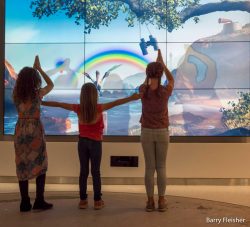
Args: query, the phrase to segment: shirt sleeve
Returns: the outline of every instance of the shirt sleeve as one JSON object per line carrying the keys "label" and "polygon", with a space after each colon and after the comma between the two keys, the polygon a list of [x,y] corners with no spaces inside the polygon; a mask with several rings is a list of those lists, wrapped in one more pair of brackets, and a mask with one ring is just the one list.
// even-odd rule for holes
{"label": "shirt sleeve", "polygon": [[80,105],[78,104],[72,104],[73,108],[73,111],[78,114],[79,114],[80,110]]}
{"label": "shirt sleeve", "polygon": [[103,109],[102,104],[97,104],[97,111],[101,113],[102,111],[103,113]]}
{"label": "shirt sleeve", "polygon": [[139,91],[140,93],[145,91],[145,85],[143,83],[141,86],[140,84]]}

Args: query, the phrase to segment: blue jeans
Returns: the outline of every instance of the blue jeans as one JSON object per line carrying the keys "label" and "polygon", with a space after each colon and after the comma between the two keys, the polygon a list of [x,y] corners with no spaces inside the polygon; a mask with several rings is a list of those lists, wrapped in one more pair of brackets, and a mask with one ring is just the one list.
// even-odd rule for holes
{"label": "blue jeans", "polygon": [[97,201],[101,199],[101,185],[100,168],[102,153],[102,143],[101,141],[97,141],[87,138],[79,137],[78,148],[78,152],[80,163],[80,174],[79,181],[80,195],[80,199],[83,200],[87,199],[87,181],[89,173],[89,160],[91,163],[91,171],[93,183],[94,196],[94,200]]}
{"label": "blue jeans", "polygon": [[169,141],[169,133],[167,128],[159,129],[155,129],[141,128],[141,142],[144,154],[145,162],[145,184],[147,195],[151,197],[154,195],[154,174],[156,170],[157,176],[158,196],[165,196],[166,184],[166,160]]}

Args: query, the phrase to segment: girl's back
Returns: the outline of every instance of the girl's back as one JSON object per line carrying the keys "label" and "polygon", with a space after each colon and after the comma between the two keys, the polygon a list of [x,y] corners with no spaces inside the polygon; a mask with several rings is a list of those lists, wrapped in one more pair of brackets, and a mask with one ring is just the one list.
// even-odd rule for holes
{"label": "girl's back", "polygon": [[146,94],[146,85],[142,84],[139,89],[142,94],[144,94],[141,100],[142,100],[142,113],[140,121],[142,125],[142,127],[149,128],[167,128],[169,124],[168,111],[168,101],[169,97],[171,94],[171,90],[168,86],[166,87],[160,85],[159,91],[156,90],[158,89],[152,90],[150,87],[147,91],[147,97]]}
{"label": "girl's back", "polygon": [[78,124],[79,128],[79,136],[81,137],[85,137],[96,140],[101,141],[103,137],[103,133],[104,125],[102,111],[102,106],[101,104],[97,104],[97,112],[96,119],[94,119],[94,121],[90,123],[87,123],[81,122],[79,115],[80,115],[80,105],[78,104],[74,104],[72,105],[74,113],[77,113],[79,120]]}
{"label": "girl's back", "polygon": [[16,107],[18,114],[19,118],[21,119],[25,118],[28,119],[39,119],[40,117],[40,106],[41,102],[39,98],[37,98],[32,101],[29,101],[25,103],[16,103]]}

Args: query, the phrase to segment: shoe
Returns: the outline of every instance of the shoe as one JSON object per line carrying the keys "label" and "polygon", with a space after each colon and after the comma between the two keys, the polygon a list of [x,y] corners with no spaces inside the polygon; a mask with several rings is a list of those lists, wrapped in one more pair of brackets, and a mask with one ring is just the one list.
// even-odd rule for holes
{"label": "shoe", "polygon": [[167,203],[165,199],[161,201],[158,201],[158,211],[163,212],[165,212],[167,209]]}
{"label": "shoe", "polygon": [[102,200],[97,200],[99,201],[94,201],[94,208],[95,210],[99,210],[103,208],[104,206],[104,201]]}
{"label": "shoe", "polygon": [[32,206],[30,202],[30,198],[26,198],[28,199],[22,199],[20,205],[20,212],[27,212],[31,210]]}
{"label": "shoe", "polygon": [[84,200],[80,200],[78,207],[80,209],[84,209],[88,208],[88,200],[86,199]]}
{"label": "shoe", "polygon": [[33,206],[33,210],[47,210],[52,208],[53,206],[53,204],[49,203],[48,204],[45,200],[41,199],[43,200],[36,199]]}
{"label": "shoe", "polygon": [[154,201],[147,201],[146,210],[147,212],[151,212],[155,210],[155,206]]}

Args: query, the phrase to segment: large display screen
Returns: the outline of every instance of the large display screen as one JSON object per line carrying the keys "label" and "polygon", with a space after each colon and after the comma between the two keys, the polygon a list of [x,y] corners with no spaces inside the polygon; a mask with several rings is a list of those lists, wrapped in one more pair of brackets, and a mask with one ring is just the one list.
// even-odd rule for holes
{"label": "large display screen", "polygon": [[[5,0],[5,66],[4,135],[13,135],[17,114],[12,99],[12,93],[17,75],[21,68],[25,66],[32,66],[35,55],[39,55],[42,67],[52,79],[55,85],[54,90],[43,99],[73,103],[79,103],[80,87],[87,82],[99,83],[99,103],[109,102],[136,92],[145,79],[145,68],[148,63],[157,59],[157,46],[161,49],[165,62],[175,78],[175,87],[169,102],[170,136],[250,136],[250,6],[248,1],[194,0],[186,1],[154,0],[123,1],[87,0],[83,1],[11,0]],[[104,113],[105,125],[105,135],[126,135],[131,136],[140,134],[141,101],[135,101],[112,109]],[[78,134],[78,125],[76,113],[57,108],[42,107],[41,112],[45,130],[47,135],[73,135]],[[162,76],[162,84],[167,84],[166,77]]]}

